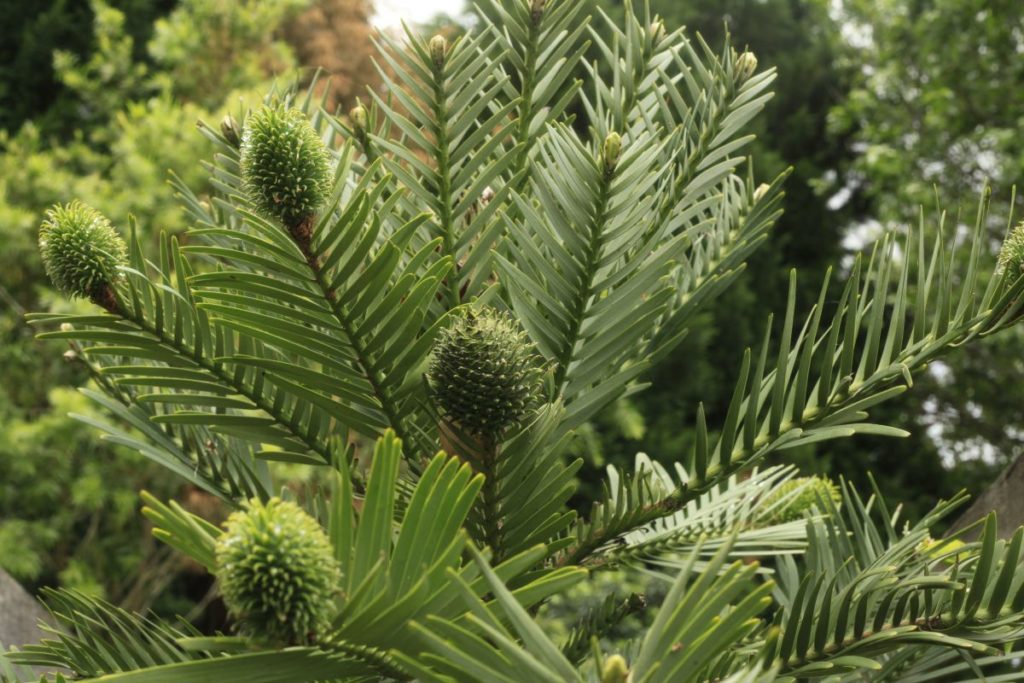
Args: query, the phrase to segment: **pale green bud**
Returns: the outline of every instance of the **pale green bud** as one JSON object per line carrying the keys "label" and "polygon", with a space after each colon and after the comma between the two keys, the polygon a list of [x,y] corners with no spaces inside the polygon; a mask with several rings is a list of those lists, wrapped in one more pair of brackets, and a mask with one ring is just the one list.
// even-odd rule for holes
{"label": "pale green bud", "polygon": [[657,43],[663,39],[666,33],[664,21],[660,17],[656,17],[647,29],[652,42]]}
{"label": "pale green bud", "polygon": [[429,42],[429,51],[434,64],[438,67],[442,67],[445,61],[448,49],[448,43],[444,36],[439,34],[432,37]]}
{"label": "pale green bud", "polygon": [[605,659],[604,665],[601,674],[601,683],[626,683],[629,671],[626,660],[620,655],[616,654]]}
{"label": "pale green bud", "polygon": [[366,130],[368,123],[368,118],[366,109],[361,105],[357,105],[351,109],[349,115],[352,125],[356,132],[361,133]]}
{"label": "pale green bud", "polygon": [[606,136],[603,146],[602,155],[603,163],[606,171],[613,171],[618,162],[622,148],[622,140],[620,135],[613,131]]}
{"label": "pale green bud", "polygon": [[547,0],[530,0],[530,7],[531,19],[535,24],[539,22],[542,17],[547,4]]}
{"label": "pale green bud", "polygon": [[753,202],[756,203],[758,202],[766,196],[770,188],[769,184],[761,183],[755,189],[753,195]]}
{"label": "pale green bud", "polygon": [[830,500],[838,506],[842,501],[842,496],[837,486],[827,477],[810,476],[791,479],[774,488],[763,500],[762,505],[766,507],[776,506],[771,513],[773,523],[783,523],[803,519],[805,511],[818,507],[821,500]]}
{"label": "pale green bud", "polygon": [[221,121],[220,128],[222,134],[229,144],[237,149],[241,144],[241,128],[237,120],[230,114],[226,114]]}
{"label": "pale green bud", "polygon": [[758,61],[753,52],[745,51],[736,58],[734,69],[736,81],[741,82],[745,81],[757,71]]}

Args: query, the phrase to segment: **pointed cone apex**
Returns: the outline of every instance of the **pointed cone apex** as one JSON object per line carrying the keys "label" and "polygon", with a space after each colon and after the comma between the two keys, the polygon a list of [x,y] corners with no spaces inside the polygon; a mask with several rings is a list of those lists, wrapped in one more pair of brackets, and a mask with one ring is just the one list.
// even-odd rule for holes
{"label": "pointed cone apex", "polygon": [[429,372],[429,379],[435,401],[447,420],[474,436],[493,440],[523,419],[539,399],[542,370],[540,360],[525,334],[510,316],[492,309],[467,312],[455,318],[452,324],[440,334],[435,346]]}
{"label": "pointed cone apex", "polygon": [[603,144],[602,157],[604,165],[606,171],[612,171],[616,166],[620,157],[622,148],[622,140],[620,135],[616,132],[612,132],[607,135]]}
{"label": "pointed cone apex", "polygon": [[445,62],[448,50],[448,43],[444,36],[439,34],[432,37],[429,42],[429,50],[431,58],[436,66],[441,67]]}
{"label": "pointed cone apex", "polygon": [[278,644],[306,643],[329,625],[334,612],[335,596],[341,575],[331,544],[318,523],[295,503],[273,498],[264,504],[256,498],[247,503],[244,509],[233,513],[227,520],[225,533],[218,539],[216,549],[217,575],[227,609],[243,633]]}
{"label": "pointed cone apex", "polygon": [[328,150],[306,116],[298,109],[267,105],[252,113],[247,119],[241,145],[241,170],[246,191],[260,212],[278,219],[290,228],[314,216],[327,199],[331,189],[331,171]]}
{"label": "pointed cone apex", "polygon": [[1024,274],[1024,220],[1011,229],[999,252],[998,263],[1000,270],[1015,280]]}
{"label": "pointed cone apex", "polygon": [[749,78],[757,71],[758,61],[754,53],[749,51],[745,51],[736,58],[734,67],[735,77],[738,82],[746,81]]}
{"label": "pointed cone apex", "polygon": [[628,676],[628,669],[626,661],[622,656],[617,654],[609,657],[605,660],[601,675],[601,683],[626,683]]}
{"label": "pointed cone apex", "polygon": [[39,232],[39,246],[42,259],[48,275],[56,287],[69,297],[87,298],[107,308],[116,305],[112,288],[119,276],[118,267],[127,261],[127,248],[122,238],[102,214],[81,202],[75,201],[65,205],[56,205],[47,212]]}

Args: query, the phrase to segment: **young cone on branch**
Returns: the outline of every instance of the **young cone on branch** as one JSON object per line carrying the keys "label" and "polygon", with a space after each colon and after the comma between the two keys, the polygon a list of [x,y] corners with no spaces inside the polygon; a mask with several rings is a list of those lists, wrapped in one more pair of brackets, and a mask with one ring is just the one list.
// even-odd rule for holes
{"label": "young cone on branch", "polygon": [[999,267],[1012,278],[1020,277],[1024,272],[1024,220],[1013,228],[1005,240],[999,252],[998,263]]}
{"label": "young cone on branch", "polygon": [[113,287],[118,277],[117,267],[126,262],[127,250],[125,243],[106,217],[91,207],[78,201],[63,205],[56,205],[48,211],[40,229],[39,244],[42,259],[48,275],[56,287],[69,297],[88,299],[114,313],[118,307]]}
{"label": "young cone on branch", "polygon": [[304,251],[308,251],[312,233],[313,219],[326,200],[331,190],[330,158],[326,147],[306,116],[300,110],[279,105],[266,105],[247,117],[241,143],[241,169],[246,191],[259,211],[270,217],[280,220],[289,230]]}
{"label": "young cone on branch", "polygon": [[225,603],[243,632],[272,642],[292,644],[309,641],[328,624],[335,607],[335,591],[340,579],[340,570],[329,541],[317,522],[294,503],[273,498],[264,505],[257,498],[247,503],[245,508],[232,514],[226,522],[226,532],[219,538],[216,549],[217,573]]}
{"label": "young cone on branch", "polygon": [[508,314],[488,308],[478,311],[468,312],[456,318],[453,324],[441,333],[436,343],[430,368],[429,377],[435,400],[447,420],[460,431],[491,445],[508,429],[521,421],[539,397],[541,373],[540,359],[526,335]]}
{"label": "young cone on branch", "polygon": [[774,488],[765,500],[763,504],[768,507],[788,498],[784,504],[773,512],[772,518],[775,523],[783,523],[803,519],[804,512],[820,506],[820,501],[831,499],[837,505],[842,502],[842,497],[838,488],[831,480],[825,477],[812,476],[794,478]]}

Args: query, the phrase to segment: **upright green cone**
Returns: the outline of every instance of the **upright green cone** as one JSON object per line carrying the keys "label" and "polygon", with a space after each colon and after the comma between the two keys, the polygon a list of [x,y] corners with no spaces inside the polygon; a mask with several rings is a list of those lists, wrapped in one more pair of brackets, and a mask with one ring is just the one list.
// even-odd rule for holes
{"label": "upright green cone", "polygon": [[829,479],[825,477],[812,476],[793,478],[774,488],[761,504],[767,506],[778,505],[771,513],[771,522],[776,523],[784,523],[803,519],[805,511],[819,507],[819,501],[830,500],[837,505],[842,502],[842,496],[837,486]]}
{"label": "upright green cone", "polygon": [[999,268],[1014,280],[1024,274],[1024,220],[1013,228],[1005,240],[1000,250],[998,260]]}
{"label": "upright green cone", "polygon": [[300,110],[279,105],[266,105],[248,116],[241,140],[241,171],[246,190],[259,211],[284,223],[292,232],[310,222],[325,202],[331,191],[331,171],[329,154],[325,145],[307,117]]}
{"label": "upright green cone", "polygon": [[429,371],[429,379],[436,403],[450,422],[470,435],[492,441],[523,419],[540,396],[541,361],[526,335],[509,315],[490,308],[464,313],[438,336]]}
{"label": "upright green cone", "polygon": [[336,607],[335,594],[342,575],[331,545],[318,523],[294,503],[275,498],[264,504],[255,499],[246,504],[245,509],[232,514],[226,522],[226,531],[218,540],[216,551],[217,573],[225,603],[243,633],[279,644],[293,644],[309,642],[328,625]]}
{"label": "upright green cone", "polygon": [[78,200],[65,205],[56,205],[47,211],[39,232],[39,248],[47,274],[58,289],[70,297],[86,298],[113,312],[117,307],[113,286],[119,276],[117,268],[127,261],[127,249],[125,243],[106,217],[93,208]]}

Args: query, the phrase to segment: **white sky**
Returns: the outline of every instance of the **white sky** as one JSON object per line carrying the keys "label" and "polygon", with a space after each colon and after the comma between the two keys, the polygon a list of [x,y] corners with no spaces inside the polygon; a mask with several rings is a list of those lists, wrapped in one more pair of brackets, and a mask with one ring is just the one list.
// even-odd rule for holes
{"label": "white sky", "polygon": [[445,13],[456,17],[465,9],[467,2],[463,0],[374,0],[374,5],[376,12],[372,19],[373,23],[380,28],[389,28],[399,26],[402,20],[412,24],[426,22],[439,13]]}

